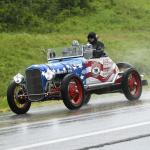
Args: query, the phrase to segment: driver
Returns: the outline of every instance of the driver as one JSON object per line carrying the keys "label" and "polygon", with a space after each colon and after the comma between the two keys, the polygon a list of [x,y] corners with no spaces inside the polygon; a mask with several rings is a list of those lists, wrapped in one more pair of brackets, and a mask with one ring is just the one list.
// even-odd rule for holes
{"label": "driver", "polygon": [[104,44],[100,41],[98,41],[98,37],[95,32],[90,32],[87,37],[88,38],[88,42],[94,47],[92,48],[96,50],[94,51],[93,52],[93,58],[96,58],[106,56],[105,52],[104,51]]}

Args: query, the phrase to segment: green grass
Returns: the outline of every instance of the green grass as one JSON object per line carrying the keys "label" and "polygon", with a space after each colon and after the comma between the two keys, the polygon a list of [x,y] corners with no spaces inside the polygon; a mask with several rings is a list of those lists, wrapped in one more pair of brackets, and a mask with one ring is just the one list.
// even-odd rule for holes
{"label": "green grass", "polygon": [[0,112],[5,112],[10,110],[7,103],[6,97],[0,97],[1,98],[0,101]]}

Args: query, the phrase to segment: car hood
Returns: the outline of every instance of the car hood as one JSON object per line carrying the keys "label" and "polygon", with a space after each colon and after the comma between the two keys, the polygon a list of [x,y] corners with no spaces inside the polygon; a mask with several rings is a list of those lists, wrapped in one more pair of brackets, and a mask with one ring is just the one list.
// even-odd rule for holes
{"label": "car hood", "polygon": [[64,59],[60,61],[61,60],[56,60],[52,61],[47,64],[33,65],[27,68],[28,69],[38,69],[42,72],[48,72],[46,71],[50,70],[56,74],[72,73],[74,72],[75,73],[80,75],[82,71],[85,67],[85,61],[87,61],[83,58],[72,58],[70,59]]}

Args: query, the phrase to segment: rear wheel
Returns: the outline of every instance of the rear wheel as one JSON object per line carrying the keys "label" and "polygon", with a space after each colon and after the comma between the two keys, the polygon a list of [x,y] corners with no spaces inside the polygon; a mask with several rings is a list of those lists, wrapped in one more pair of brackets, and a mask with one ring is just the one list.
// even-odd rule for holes
{"label": "rear wheel", "polygon": [[30,102],[26,99],[24,95],[25,95],[25,92],[22,86],[18,84],[17,84],[14,82],[12,82],[8,88],[7,93],[7,98],[8,104],[10,108],[14,113],[19,114],[24,114],[30,109],[31,103],[32,102]]}
{"label": "rear wheel", "polygon": [[81,107],[83,105],[84,101],[84,91],[82,81],[77,76],[70,74],[65,76],[62,82],[61,89],[61,93],[63,101],[66,107],[71,110],[77,109]]}
{"label": "rear wheel", "polygon": [[122,88],[123,92],[128,100],[138,100],[140,98],[142,91],[142,87],[141,78],[139,74],[135,69],[131,68],[129,69],[125,72],[123,77]]}

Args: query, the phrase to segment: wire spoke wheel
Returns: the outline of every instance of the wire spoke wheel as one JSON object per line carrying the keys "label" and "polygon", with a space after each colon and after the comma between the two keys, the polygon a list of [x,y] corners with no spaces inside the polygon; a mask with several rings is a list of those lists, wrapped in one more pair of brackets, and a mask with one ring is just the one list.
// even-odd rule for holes
{"label": "wire spoke wheel", "polygon": [[7,98],[8,104],[10,108],[14,113],[18,114],[22,114],[26,113],[30,108],[31,104],[30,100],[29,102],[26,96],[25,98],[25,91],[21,85],[17,84],[14,82],[12,82],[8,88],[7,93]]}

